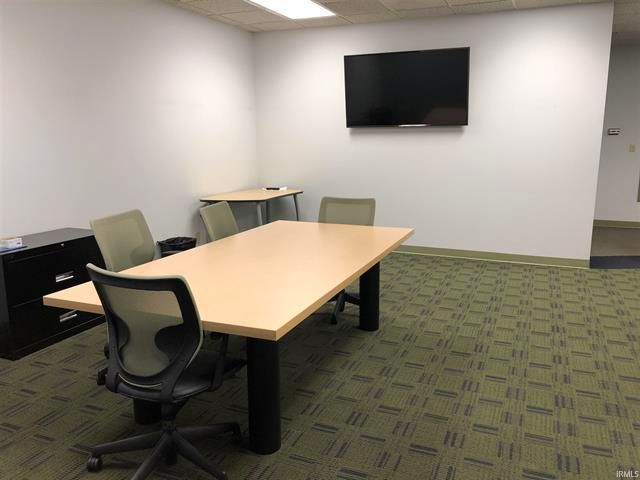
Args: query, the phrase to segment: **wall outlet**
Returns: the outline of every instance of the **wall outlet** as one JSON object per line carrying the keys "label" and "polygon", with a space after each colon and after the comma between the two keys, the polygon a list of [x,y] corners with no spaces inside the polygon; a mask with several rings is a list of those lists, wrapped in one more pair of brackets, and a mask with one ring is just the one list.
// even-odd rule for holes
{"label": "wall outlet", "polygon": [[636,144],[629,144],[629,152],[631,153],[635,153],[636,151]]}

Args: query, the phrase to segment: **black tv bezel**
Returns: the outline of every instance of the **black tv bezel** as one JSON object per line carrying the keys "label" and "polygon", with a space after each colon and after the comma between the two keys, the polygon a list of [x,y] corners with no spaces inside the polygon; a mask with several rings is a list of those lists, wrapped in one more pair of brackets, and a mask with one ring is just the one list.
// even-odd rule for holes
{"label": "black tv bezel", "polygon": [[[344,89],[345,103],[345,116],[346,128],[419,128],[442,127],[460,127],[469,125],[469,99],[471,68],[470,53],[471,47],[453,47],[451,48],[425,49],[419,50],[395,51],[349,55],[344,55],[343,64]],[[348,115],[347,83],[346,74],[346,64],[347,58],[386,55],[413,53],[431,52],[438,51],[455,51],[458,50],[467,50],[468,66],[466,101],[467,107],[464,123],[448,123],[426,124],[411,125],[407,124],[397,124],[383,125],[379,124],[355,125],[350,125]]]}

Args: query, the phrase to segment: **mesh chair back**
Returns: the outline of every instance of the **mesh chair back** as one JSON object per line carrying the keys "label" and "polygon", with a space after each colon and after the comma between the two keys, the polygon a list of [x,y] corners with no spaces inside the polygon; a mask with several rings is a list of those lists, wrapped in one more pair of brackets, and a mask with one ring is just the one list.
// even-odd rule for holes
{"label": "mesh chair back", "polygon": [[231,209],[227,202],[219,202],[200,209],[200,213],[211,241],[215,241],[238,233],[238,227]]}
{"label": "mesh chair back", "polygon": [[144,216],[140,210],[129,211],[91,221],[91,227],[93,231],[107,269],[115,272],[127,269],[153,260],[155,253],[155,244]]}
{"label": "mesh chair back", "polygon": [[323,197],[321,201],[318,222],[323,223],[349,224],[356,225],[373,225],[375,217],[375,198],[353,198]]}
{"label": "mesh chair back", "polygon": [[199,351],[203,337],[201,323],[190,290],[184,279],[178,276],[156,277],[144,277],[114,273],[89,264],[87,267],[104,309],[108,327],[110,355],[107,382],[111,389],[116,381],[122,380],[133,386],[143,388],[160,388],[170,393],[179,376]]}

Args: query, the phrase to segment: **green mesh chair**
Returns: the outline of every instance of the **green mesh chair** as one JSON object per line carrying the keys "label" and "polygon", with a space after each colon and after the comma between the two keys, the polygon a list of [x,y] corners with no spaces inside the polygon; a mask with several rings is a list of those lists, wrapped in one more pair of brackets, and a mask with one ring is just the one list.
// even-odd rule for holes
{"label": "green mesh chair", "polygon": [[103,306],[108,327],[110,353],[106,385],[110,391],[131,398],[160,405],[162,416],[162,430],[118,440],[93,447],[86,467],[91,473],[102,469],[102,455],[148,449],[153,449],[132,478],[139,480],[146,478],[164,459],[168,464],[175,464],[179,454],[218,479],[227,479],[226,474],[221,467],[208,460],[196,450],[191,441],[208,438],[227,432],[240,436],[240,427],[236,422],[182,428],[175,425],[176,415],[189,399],[203,392],[217,390],[222,384],[226,373],[245,364],[240,360],[227,357],[228,336],[223,334],[219,352],[201,350],[203,336],[201,322],[189,288],[185,280],[179,276],[145,277],[114,273],[89,264],[87,268]]}
{"label": "green mesh chair", "polygon": [[231,209],[227,202],[219,202],[200,209],[200,214],[205,225],[209,237],[212,242],[238,233],[238,227]]}
{"label": "green mesh chair", "polygon": [[[355,225],[373,225],[375,217],[375,209],[376,203],[374,198],[355,198],[323,197],[321,201],[318,222],[323,223],[348,224]],[[331,324],[337,324],[337,314],[344,310],[345,302],[351,303],[357,305],[361,304],[358,296],[350,294],[343,290],[333,299],[337,302],[331,317]]]}
{"label": "green mesh chair", "polygon": [[[98,219],[91,220],[90,224],[107,269],[114,272],[125,270],[154,260],[156,253],[155,243],[145,218],[140,210],[132,210]],[[102,386],[105,381],[106,369],[101,369],[97,375],[97,383]],[[108,357],[109,353],[108,345],[105,345],[104,350],[105,356]],[[172,250],[163,254],[165,256],[178,253]]]}
{"label": "green mesh chair", "polygon": [[91,221],[90,224],[108,270],[116,272],[130,268],[153,260],[156,252],[155,243],[143,214],[139,209],[129,211]]}

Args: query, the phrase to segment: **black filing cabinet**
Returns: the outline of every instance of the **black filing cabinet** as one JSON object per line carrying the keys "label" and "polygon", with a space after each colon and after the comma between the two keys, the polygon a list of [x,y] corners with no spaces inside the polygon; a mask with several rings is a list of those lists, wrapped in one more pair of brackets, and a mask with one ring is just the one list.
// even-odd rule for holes
{"label": "black filing cabinet", "polygon": [[90,313],[44,306],[42,297],[47,294],[89,281],[86,264],[93,263],[99,266],[104,266],[103,260],[92,232],[86,229],[65,228],[58,230],[23,236],[23,242],[25,246],[21,249],[0,253],[0,358],[16,359],[98,324],[103,320],[102,316]]}

